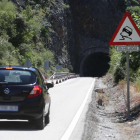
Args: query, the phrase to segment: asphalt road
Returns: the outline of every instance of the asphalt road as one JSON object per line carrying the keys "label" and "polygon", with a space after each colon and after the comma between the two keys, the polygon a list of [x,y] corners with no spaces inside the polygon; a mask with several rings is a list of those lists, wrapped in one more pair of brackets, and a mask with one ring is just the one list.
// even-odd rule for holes
{"label": "asphalt road", "polygon": [[[66,81],[60,84],[54,86],[54,88],[48,90],[51,96],[51,100],[50,119],[50,123],[46,126],[44,130],[36,130],[34,126],[34,124],[30,123],[27,121],[19,121],[0,120],[0,134],[1,140],[59,140],[63,138],[66,140],[64,136],[71,135],[69,131],[72,131],[76,124],[76,119],[78,120],[79,111],[82,111],[82,107],[84,107],[84,103],[86,103],[86,98],[90,95],[88,95],[94,84],[95,79],[91,78],[75,78]],[[72,123],[72,127],[70,127],[71,125]]]}

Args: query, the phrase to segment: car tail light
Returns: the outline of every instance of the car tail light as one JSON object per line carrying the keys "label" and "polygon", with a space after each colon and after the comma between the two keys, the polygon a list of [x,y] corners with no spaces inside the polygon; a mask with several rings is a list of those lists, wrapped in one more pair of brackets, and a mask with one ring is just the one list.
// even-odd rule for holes
{"label": "car tail light", "polygon": [[40,95],[41,94],[41,90],[42,90],[40,86],[38,85],[34,86],[34,87],[28,96],[28,98],[36,97]]}
{"label": "car tail light", "polygon": [[4,68],[9,70],[10,69],[14,69],[11,67],[8,67]]}

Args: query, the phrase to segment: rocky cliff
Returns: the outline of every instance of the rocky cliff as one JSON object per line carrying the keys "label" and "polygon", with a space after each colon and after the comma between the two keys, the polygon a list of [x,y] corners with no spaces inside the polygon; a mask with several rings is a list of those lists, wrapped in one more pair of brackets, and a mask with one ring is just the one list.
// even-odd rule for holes
{"label": "rocky cliff", "polygon": [[[94,46],[95,47],[97,47],[107,46],[107,45],[119,23],[125,11],[125,0],[78,0],[69,0],[70,5],[72,13],[72,17],[74,22],[74,38],[76,39],[76,43],[73,46],[78,54],[85,52],[85,50]],[[78,66],[79,60],[75,65],[75,70],[78,71],[77,64]]]}
{"label": "rocky cliff", "polygon": [[79,72],[78,68],[79,58],[79,54],[88,48],[94,45],[101,46],[99,45],[107,44],[112,36],[116,28],[124,13],[126,7],[125,6],[125,0],[69,0],[48,0],[44,1],[40,0],[31,0],[33,1],[25,0],[13,0],[14,3],[18,6],[25,8],[27,4],[34,4],[34,3],[43,5],[42,6],[42,8],[45,8],[46,12],[46,19],[48,22],[48,26],[47,24],[46,28],[49,34],[49,37],[45,39],[46,43],[46,47],[55,52],[56,60],[57,58],[58,63],[63,65],[63,67],[69,67],[71,70],[70,65],[74,66],[73,67],[75,72]]}

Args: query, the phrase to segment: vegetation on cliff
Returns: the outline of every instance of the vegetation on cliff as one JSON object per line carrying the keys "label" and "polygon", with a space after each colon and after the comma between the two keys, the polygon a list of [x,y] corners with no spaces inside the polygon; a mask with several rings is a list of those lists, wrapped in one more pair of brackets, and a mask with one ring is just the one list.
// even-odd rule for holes
{"label": "vegetation on cliff", "polygon": [[[51,75],[56,70],[55,66],[57,65],[54,52],[48,47],[47,46],[46,40],[49,38],[49,34],[46,28],[50,24],[47,20],[46,15],[46,6],[42,7],[39,3],[39,1],[29,1],[33,3],[32,4],[25,1],[27,5],[26,4],[25,8],[16,6],[14,3],[7,0],[4,0],[0,1],[0,65],[24,65],[24,64],[28,57],[34,67],[38,67],[42,72],[42,73],[46,74],[46,72],[43,68],[44,64],[44,61],[50,61],[50,69],[51,70],[47,71],[47,75]],[[67,69],[63,69],[63,71],[68,71]]]}
{"label": "vegetation on cliff", "polygon": [[[114,77],[114,81],[117,83],[122,80],[126,80],[126,53],[122,52],[122,53],[116,51],[116,46],[111,46],[110,49],[110,57],[111,59],[109,72],[113,73]],[[134,83],[138,88],[140,91],[140,53],[138,52],[132,52],[130,53],[129,54],[129,61],[130,68],[129,66],[130,81]],[[134,0],[129,3],[130,7],[129,5],[126,10],[130,13],[132,17],[139,29],[140,29],[140,1],[138,0]]]}

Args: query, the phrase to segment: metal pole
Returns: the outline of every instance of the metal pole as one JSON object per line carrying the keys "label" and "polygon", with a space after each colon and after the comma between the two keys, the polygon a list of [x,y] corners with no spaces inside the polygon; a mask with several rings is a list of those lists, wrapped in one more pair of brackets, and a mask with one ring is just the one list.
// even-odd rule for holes
{"label": "metal pole", "polygon": [[126,54],[127,56],[126,60],[127,58],[127,102],[128,114],[127,115],[129,119],[130,115],[130,101],[129,88],[129,52],[127,50]]}

